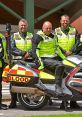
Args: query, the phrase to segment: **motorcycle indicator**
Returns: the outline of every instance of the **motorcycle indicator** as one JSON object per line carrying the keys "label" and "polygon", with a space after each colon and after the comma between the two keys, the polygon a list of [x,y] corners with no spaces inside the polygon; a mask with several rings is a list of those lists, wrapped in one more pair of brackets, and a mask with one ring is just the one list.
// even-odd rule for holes
{"label": "motorcycle indicator", "polygon": [[23,77],[15,76],[8,76],[8,81],[20,82],[23,83],[21,82],[25,83],[28,83],[30,80],[30,78]]}

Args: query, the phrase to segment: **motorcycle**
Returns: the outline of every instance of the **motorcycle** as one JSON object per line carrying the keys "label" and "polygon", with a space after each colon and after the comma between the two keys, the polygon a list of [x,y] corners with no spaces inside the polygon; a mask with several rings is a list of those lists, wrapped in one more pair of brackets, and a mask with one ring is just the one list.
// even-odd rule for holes
{"label": "motorcycle", "polygon": [[40,109],[46,105],[48,103],[49,99],[64,100],[65,109],[67,109],[67,105],[66,101],[73,100],[82,100],[82,57],[79,55],[72,55],[74,56],[69,56],[65,59],[63,61],[64,67],[65,65],[64,77],[62,80],[62,87],[61,85],[62,90],[62,94],[60,95],[56,93],[57,88],[56,90],[55,78],[54,73],[45,69],[43,71],[38,69],[34,68],[34,64],[36,63],[32,63],[21,61],[20,61],[16,64],[14,64],[10,69],[8,65],[4,68],[3,75],[3,79],[6,79],[7,82],[11,82],[12,86],[11,90],[12,92],[16,92],[17,94],[18,99],[22,106],[23,106],[27,109],[34,109],[32,110]]}

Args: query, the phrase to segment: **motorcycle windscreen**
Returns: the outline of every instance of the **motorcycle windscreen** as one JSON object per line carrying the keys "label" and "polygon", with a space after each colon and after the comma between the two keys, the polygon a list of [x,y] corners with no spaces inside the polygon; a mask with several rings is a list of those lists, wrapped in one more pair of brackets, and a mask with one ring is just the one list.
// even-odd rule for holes
{"label": "motorcycle windscreen", "polygon": [[32,68],[22,66],[22,65],[17,64],[15,65],[9,70],[8,77],[8,81],[10,81],[11,83],[11,81],[15,82],[26,83],[30,82],[32,79],[37,78],[38,78],[38,74],[31,69]]}

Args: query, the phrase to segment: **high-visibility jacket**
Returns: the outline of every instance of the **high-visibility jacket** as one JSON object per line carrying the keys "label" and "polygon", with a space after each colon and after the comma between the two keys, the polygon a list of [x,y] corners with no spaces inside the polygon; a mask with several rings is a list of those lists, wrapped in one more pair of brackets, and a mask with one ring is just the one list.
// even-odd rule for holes
{"label": "high-visibility jacket", "polygon": [[39,43],[37,48],[39,48],[39,53],[40,57],[55,57],[57,55],[55,51],[56,51],[56,40],[53,38],[49,37],[42,32],[43,31],[38,31],[37,34],[41,36],[43,39],[44,40]]}
{"label": "high-visibility jacket", "polygon": [[55,32],[58,38],[58,44],[62,49],[66,51],[70,51],[73,47],[75,45],[75,41],[76,29],[72,27],[69,27],[69,31],[68,34],[66,34],[62,31],[60,27],[58,28],[57,29],[56,27]]}
{"label": "high-visibility jacket", "polygon": [[41,43],[39,43],[37,49],[38,47],[39,52],[39,56],[42,57],[53,57],[57,56],[57,53],[61,58],[65,58],[65,57],[62,53],[62,51],[61,53],[59,49],[58,48],[57,43],[57,39],[55,35],[54,36],[53,38],[50,37],[46,35],[41,31],[38,31],[37,34],[41,36],[43,39],[44,40],[39,42]]}
{"label": "high-visibility jacket", "polygon": [[38,43],[40,44],[38,44],[36,52],[38,57],[41,64],[41,66],[37,69],[43,69],[44,67],[44,66],[41,60],[41,57],[46,57],[53,58],[57,56],[58,54],[63,60],[65,57],[62,53],[60,49],[58,47],[57,42],[55,34],[53,38],[52,38],[46,35],[41,31],[38,31],[37,34],[41,36],[43,40]]}
{"label": "high-visibility jacket", "polygon": [[2,67],[2,60],[3,58],[5,62],[8,62],[8,58],[6,48],[6,41],[4,36],[0,33],[0,67]]}
{"label": "high-visibility jacket", "polygon": [[32,47],[31,39],[32,37],[32,33],[27,32],[26,38],[24,39],[20,36],[19,32],[15,33],[14,32],[14,37],[15,43],[17,48],[24,51],[30,50]]}

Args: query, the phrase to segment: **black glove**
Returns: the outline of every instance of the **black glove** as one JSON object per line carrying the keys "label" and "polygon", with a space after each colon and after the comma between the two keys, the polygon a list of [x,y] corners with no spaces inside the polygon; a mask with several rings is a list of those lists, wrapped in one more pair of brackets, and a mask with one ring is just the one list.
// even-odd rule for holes
{"label": "black glove", "polygon": [[38,67],[41,65],[39,59],[35,59],[34,62],[37,66]]}

